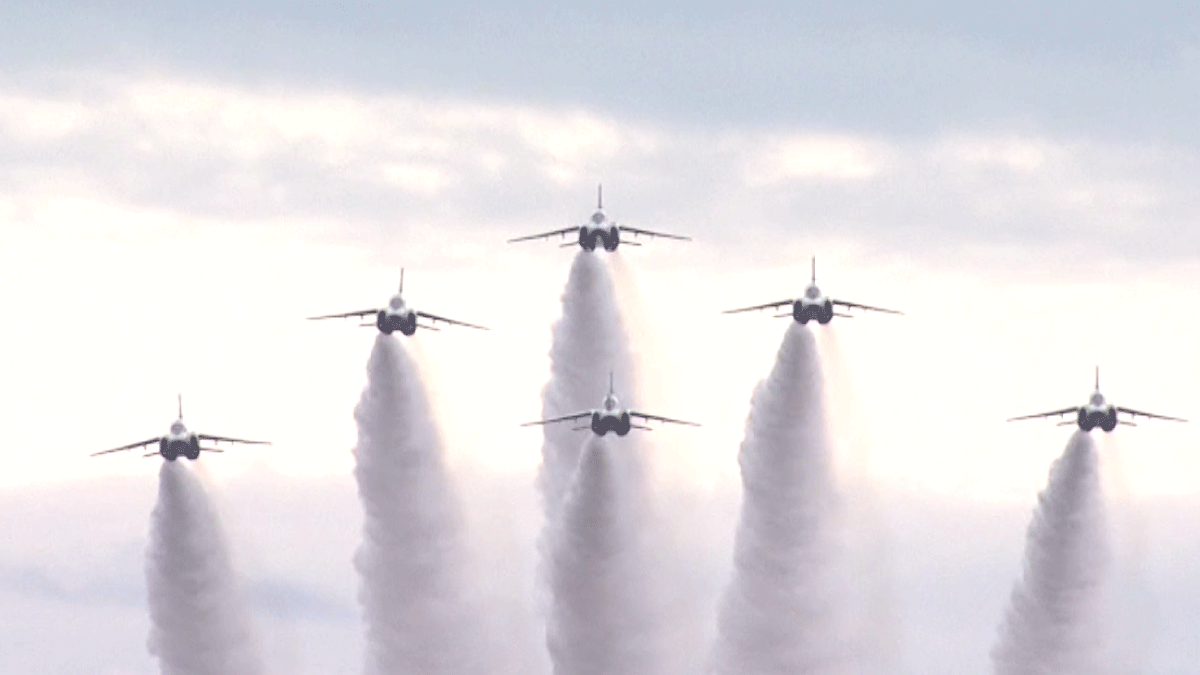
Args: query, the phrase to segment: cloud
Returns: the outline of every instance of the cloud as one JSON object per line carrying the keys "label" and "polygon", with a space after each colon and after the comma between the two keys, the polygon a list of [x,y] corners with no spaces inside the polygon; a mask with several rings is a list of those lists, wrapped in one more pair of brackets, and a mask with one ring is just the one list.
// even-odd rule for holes
{"label": "cloud", "polygon": [[6,107],[0,118],[0,175],[9,187],[0,196],[0,214],[23,223],[48,225],[68,203],[79,207],[68,218],[87,221],[105,215],[127,220],[204,219],[227,223],[293,222],[341,241],[379,240],[400,243],[419,237],[441,248],[482,238],[491,241],[579,222],[589,214],[595,183],[606,182],[610,214],[629,224],[688,233],[728,254],[767,257],[786,245],[828,237],[919,256],[970,256],[981,248],[1059,251],[1136,260],[1190,260],[1200,256],[1200,229],[1191,226],[1200,198],[1191,184],[1200,156],[1173,146],[1129,144],[1036,134],[949,132],[917,140],[788,126],[762,132],[733,127],[720,131],[632,120],[574,107],[521,105],[412,94],[353,95],[329,90],[283,91],[160,78],[83,80],[58,92],[0,87]]}
{"label": "cloud", "polygon": [[436,94],[496,102],[583,107],[603,114],[690,125],[767,127],[793,123],[851,133],[886,131],[899,136],[923,135],[949,127],[988,131],[1027,130],[1142,141],[1169,138],[1195,145],[1198,138],[1190,123],[1200,99],[1186,84],[1197,68],[1196,16],[1184,2],[1171,1],[1144,8],[1121,2],[1005,5],[1003,9],[928,0],[897,6],[878,0],[851,6],[824,2],[789,3],[772,0],[734,4],[686,5],[678,2],[550,3],[528,0],[499,7],[477,2],[423,2],[348,8],[300,7],[277,2],[235,3],[111,4],[76,0],[56,3],[10,2],[0,14],[0,54],[13,74],[36,81],[49,72],[85,68],[138,76],[164,72],[207,81],[270,83],[288,89],[316,87],[369,94]]}

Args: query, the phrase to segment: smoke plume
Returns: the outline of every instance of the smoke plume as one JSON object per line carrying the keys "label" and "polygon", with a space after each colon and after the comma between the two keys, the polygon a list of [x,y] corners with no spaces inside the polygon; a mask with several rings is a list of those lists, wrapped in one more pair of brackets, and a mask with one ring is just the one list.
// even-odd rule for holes
{"label": "smoke plume", "polygon": [[1082,675],[1096,672],[1101,646],[1097,613],[1109,551],[1107,529],[1103,507],[1098,455],[1090,434],[1076,430],[1061,457],[1051,467],[1047,488],[1041,493],[1027,535],[1023,576],[1013,590],[1007,615],[992,655],[996,675]]}
{"label": "smoke plume", "polygon": [[358,428],[355,475],[364,512],[364,537],[354,561],[361,577],[359,599],[364,611],[366,634],[365,673],[372,675],[419,673],[423,675],[468,675],[482,671],[478,624],[465,591],[464,517],[444,463],[442,443],[415,364],[399,341],[379,334],[370,357],[367,384],[354,414]]}
{"label": "smoke plume", "polygon": [[[553,329],[550,379],[543,391],[543,415],[548,418],[597,407],[607,390],[609,373],[613,372],[624,405],[632,405],[636,393],[628,337],[615,300],[615,287],[605,263],[598,254],[581,251],[575,257],[562,298],[562,316]],[[539,482],[548,523],[553,520],[579,460],[581,439],[567,424],[545,426]]]}
{"label": "smoke plume", "polygon": [[743,502],[735,539],[733,576],[719,607],[713,672],[723,675],[795,675],[841,671],[844,667],[837,627],[840,621],[834,593],[835,519],[838,510],[831,447],[827,427],[822,375],[814,335],[806,328],[793,322],[786,333],[770,375],[755,391],[739,457],[743,486]]}
{"label": "smoke plume", "polygon": [[151,516],[150,541],[147,553],[147,585],[151,625],[148,647],[151,654],[158,658],[163,675],[252,675],[262,672],[261,660],[242,599],[239,595],[225,541],[216,512],[200,482],[191,470],[181,462],[163,461],[160,469],[158,499]]}
{"label": "smoke plume", "polygon": [[644,570],[649,562],[644,554],[645,510],[640,468],[622,440],[611,441],[590,434],[583,447],[579,467],[566,495],[550,543],[550,586],[553,599],[547,637],[547,642],[556,675],[657,675],[658,669],[653,613],[648,610],[650,591]]}
{"label": "smoke plume", "polygon": [[[546,425],[539,479],[546,521],[541,539],[542,571],[548,590],[547,643],[555,675],[650,675],[658,672],[662,648],[657,626],[658,598],[650,582],[656,566],[647,549],[649,483],[645,450],[636,431],[625,437],[596,438],[592,433],[571,431],[572,424]],[[607,389],[610,370],[614,375],[623,406],[633,406],[637,391],[628,335],[616,302],[614,282],[602,256],[582,251],[575,258],[562,299],[564,313],[553,329],[550,379],[543,392],[543,413],[547,418],[598,407]]]}

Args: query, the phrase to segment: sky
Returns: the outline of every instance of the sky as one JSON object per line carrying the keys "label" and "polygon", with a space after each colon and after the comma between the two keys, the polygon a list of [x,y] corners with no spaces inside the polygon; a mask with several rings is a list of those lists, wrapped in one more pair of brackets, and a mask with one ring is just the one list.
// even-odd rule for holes
{"label": "sky", "polygon": [[[1016,574],[1029,513],[1071,431],[1042,422],[1005,425],[1004,418],[1082,403],[1099,364],[1104,392],[1119,405],[1197,419],[1200,257],[1197,196],[1200,21],[1187,3],[1023,3],[976,7],[953,3],[572,3],[375,3],[323,9],[280,3],[16,3],[0,7],[0,290],[5,306],[0,421],[7,442],[0,477],[0,673],[149,673],[143,559],[157,461],[86,454],[163,433],[183,393],[185,420],[204,432],[274,441],[202,463],[223,515],[274,672],[336,673],[360,668],[361,638],[351,559],[361,523],[352,480],[353,415],[373,334],[347,321],[308,325],[302,317],[378,306],[406,272],[405,295],[417,308],[493,328],[489,334],[448,330],[411,339],[467,500],[480,565],[507,569],[506,608],[533,594],[532,541],[541,525],[533,482],[541,436],[515,426],[540,412],[550,335],[573,250],[504,239],[582,223],[602,181],[608,214],[622,223],[693,236],[692,243],[657,241],[610,256],[644,373],[639,397],[663,414],[702,421],[703,430],[664,430],[655,440],[658,480],[707,519],[694,535],[705,593],[724,583],[738,498],[736,456],[753,386],[768,373],[786,323],[764,315],[720,316],[720,310],[798,296],[816,254],[820,285],[831,297],[904,310],[834,322],[832,336],[845,363],[830,365],[847,401],[847,463],[866,474],[878,497],[879,565],[899,634],[895,673],[982,672]],[[1192,569],[1200,472],[1193,425],[1149,424],[1119,430],[1104,451],[1118,557],[1110,617],[1115,662],[1146,673],[1195,673],[1200,579]],[[512,643],[538,650],[536,626],[526,615]]]}

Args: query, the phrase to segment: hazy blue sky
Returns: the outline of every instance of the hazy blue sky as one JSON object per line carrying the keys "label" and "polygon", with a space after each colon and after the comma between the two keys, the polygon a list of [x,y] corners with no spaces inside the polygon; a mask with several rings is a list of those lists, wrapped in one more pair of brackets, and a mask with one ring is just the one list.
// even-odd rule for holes
{"label": "hazy blue sky", "polygon": [[[362,647],[351,559],[360,527],[350,471],[354,404],[362,387],[371,331],[299,319],[381,303],[406,266],[408,298],[422,309],[494,327],[485,337],[447,331],[413,340],[464,487],[481,567],[506,570],[494,604],[511,634],[510,673],[544,670],[532,589],[538,513],[532,479],[540,437],[514,426],[538,412],[552,322],[572,252],[539,242],[505,247],[504,238],[581,223],[603,181],[609,216],[632,225],[694,235],[694,243],[654,242],[615,257],[643,371],[642,397],[705,425],[703,433],[654,432],[664,502],[694,536],[698,598],[713,596],[728,570],[737,481],[735,457],[752,387],[768,370],[784,324],[764,316],[720,317],[719,310],[798,295],[818,254],[823,288],[835,297],[905,310],[906,317],[865,317],[835,324],[845,362],[832,377],[852,391],[857,461],[880,489],[878,577],[898,635],[894,673],[984,673],[1037,492],[1069,434],[1048,424],[1004,425],[1005,417],[1083,402],[1099,362],[1110,399],[1136,408],[1199,419],[1200,267],[1200,21],[1190,3],[846,3],[356,4],[335,8],[287,3],[33,3],[0,5],[0,297],[5,307],[0,422],[5,434],[0,490],[0,673],[150,673],[142,559],[157,460],[86,461],[86,453],[165,431],[181,389],[194,425],[214,433],[273,439],[274,447],[205,461],[275,673],[353,672]],[[1199,672],[1200,578],[1194,568],[1200,462],[1194,426],[1144,425],[1106,447],[1117,551],[1109,616],[1115,672]]]}

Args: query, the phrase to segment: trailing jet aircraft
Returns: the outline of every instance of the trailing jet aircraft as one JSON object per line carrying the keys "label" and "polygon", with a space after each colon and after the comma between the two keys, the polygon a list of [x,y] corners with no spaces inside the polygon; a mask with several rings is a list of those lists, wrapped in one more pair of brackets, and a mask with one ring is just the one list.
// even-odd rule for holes
{"label": "trailing jet aircraft", "polygon": [[569,415],[533,422],[525,423],[519,426],[542,425],[590,418],[590,425],[573,427],[573,430],[590,430],[598,436],[604,436],[610,431],[624,437],[631,429],[652,430],[650,427],[633,423],[632,418],[693,426],[701,426],[696,423],[643,413],[621,408],[615,392],[612,373],[610,373],[610,389],[604,400],[602,409],[585,411]]}
{"label": "trailing jet aircraft", "polygon": [[[543,233],[510,239],[508,243],[547,238],[558,235],[565,237],[569,234],[578,233],[578,245],[588,251],[593,251],[599,246],[610,252],[616,250],[622,241],[621,236],[622,232],[653,237],[659,237],[677,240],[690,241],[689,237],[641,229],[619,224],[608,219],[604,212],[602,204],[602,186],[598,186],[598,205],[590,220],[584,224]],[[627,245],[641,246],[640,243],[625,240]],[[575,243],[565,243],[563,247],[573,246]]]}
{"label": "trailing jet aircraft", "polygon": [[192,432],[187,429],[182,420],[182,404],[180,395],[178,400],[179,404],[179,416],[171,425],[167,435],[98,452],[92,454],[93,457],[158,444],[157,451],[146,453],[143,457],[161,456],[168,461],[173,461],[182,456],[195,461],[201,452],[222,453],[222,449],[200,446],[200,441],[213,442],[225,442],[237,444],[270,445],[270,442],[247,440]]}
{"label": "trailing jet aircraft", "polygon": [[[392,296],[385,308],[374,308],[345,313],[308,317],[308,320],[319,320],[337,318],[363,317],[375,314],[375,323],[363,323],[359,325],[365,327],[374,325],[383,333],[388,335],[397,330],[407,336],[413,335],[419,327],[437,331],[438,329],[434,324],[438,322],[484,330],[490,330],[485,327],[415,310],[408,306],[403,298],[404,271],[402,268],[398,293]],[[428,319],[431,324],[418,324],[418,318]]]}
{"label": "trailing jet aircraft", "polygon": [[797,299],[788,299],[765,304],[725,311],[725,315],[755,310],[774,309],[788,305],[792,306],[790,313],[775,314],[776,317],[790,317],[804,325],[810,320],[815,320],[822,324],[828,324],[835,315],[852,319],[852,314],[835,312],[835,307],[840,307],[902,315],[903,312],[851,302],[833,299],[822,294],[816,283],[815,255],[812,260],[812,278],[802,297]]}
{"label": "trailing jet aircraft", "polygon": [[1160,415],[1112,405],[1106,401],[1099,388],[1099,370],[1097,365],[1095,379],[1095,389],[1087,403],[1081,406],[1064,408],[1059,410],[1011,418],[1007,421],[1013,421],[1062,416],[1075,413],[1076,420],[1064,420],[1058,423],[1058,427],[1077,424],[1080,429],[1086,432],[1098,427],[1106,432],[1112,432],[1118,425],[1137,426],[1132,420],[1119,419],[1118,414],[1123,413],[1132,417],[1143,417],[1170,421],[1187,422],[1184,419]]}

